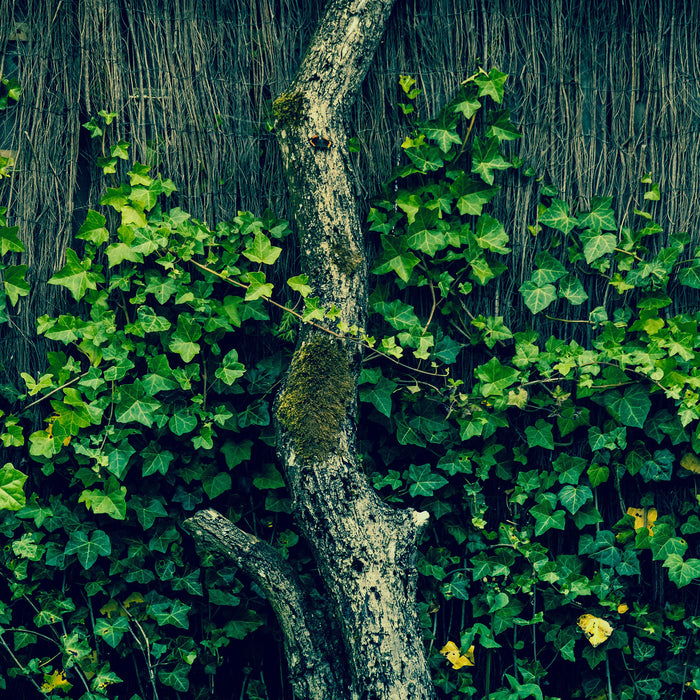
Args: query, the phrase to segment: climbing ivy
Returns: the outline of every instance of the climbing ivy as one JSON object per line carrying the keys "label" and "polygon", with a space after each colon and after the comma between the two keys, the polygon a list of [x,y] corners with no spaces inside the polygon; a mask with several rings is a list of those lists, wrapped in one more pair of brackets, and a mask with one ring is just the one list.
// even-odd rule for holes
{"label": "climbing ivy", "polygon": [[[38,331],[56,344],[38,378],[24,374],[21,395],[5,391],[0,438],[13,460],[0,469],[1,584],[0,606],[1,688],[20,687],[22,680],[49,697],[204,697],[223,692],[227,662],[243,657],[241,697],[282,697],[260,675],[269,644],[269,613],[259,591],[183,536],[177,524],[195,509],[210,504],[275,546],[304,573],[309,556],[295,531],[282,477],[275,463],[270,407],[289,362],[298,324],[311,323],[364,346],[359,433],[366,475],[385,500],[431,513],[419,560],[421,614],[437,687],[444,698],[655,698],[700,695],[700,503],[696,492],[700,463],[699,315],[700,257],[687,234],[663,234],[644,205],[660,198],[659,186],[646,176],[634,228],[618,225],[608,196],[575,208],[512,154],[519,135],[503,105],[507,75],[482,69],[465,81],[455,97],[434,120],[417,121],[413,102],[420,92],[409,75],[400,82],[412,131],[402,144],[405,158],[369,211],[368,234],[378,243],[367,331],[339,324],[336,309],[322,309],[303,272],[285,281],[277,270],[288,246],[289,226],[269,212],[260,217],[244,212],[212,229],[168,203],[176,187],[137,162],[88,214],[63,267],[48,283],[65,288],[77,312],[38,318]],[[540,202],[529,228],[535,263],[512,302],[522,323],[509,329],[503,317],[474,314],[472,301],[501,279],[514,280],[510,235],[490,212],[500,170],[511,170],[539,191]],[[0,224],[0,323],[7,322],[18,299],[30,291],[16,258],[25,248],[5,219]],[[104,149],[113,114],[105,112],[85,125],[107,153],[99,164],[109,176],[128,162],[128,143]],[[545,314],[557,333],[546,337],[534,329]],[[43,427],[31,428],[31,413],[44,408]],[[290,407],[289,420],[306,431]],[[336,396],[340,410],[352,398]]]}

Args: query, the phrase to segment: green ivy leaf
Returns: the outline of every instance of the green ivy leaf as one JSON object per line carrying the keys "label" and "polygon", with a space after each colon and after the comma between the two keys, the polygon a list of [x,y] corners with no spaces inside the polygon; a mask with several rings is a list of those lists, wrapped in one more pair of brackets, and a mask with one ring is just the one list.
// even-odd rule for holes
{"label": "green ivy leaf", "polygon": [[266,283],[266,277],[264,272],[251,272],[246,275],[245,281],[249,284],[245,297],[245,301],[253,301],[260,298],[270,297],[273,289],[273,283]]}
{"label": "green ivy leaf", "polygon": [[233,349],[224,356],[220,367],[215,372],[215,376],[229,386],[233,385],[235,381],[244,375],[246,370],[244,365],[238,361],[238,354],[237,350]]}
{"label": "green ivy leaf", "polygon": [[104,486],[103,490],[84,490],[81,494],[78,502],[84,502],[87,508],[91,509],[95,514],[106,514],[115,519],[120,520],[124,520],[126,515],[126,505],[125,496],[127,491],[126,487],[122,486],[115,477],[110,476],[107,482]]}
{"label": "green ivy leaf", "polygon": [[540,447],[550,450],[554,450],[554,442],[553,438],[552,425],[543,419],[538,419],[534,426],[526,426],[525,432],[529,448]]}
{"label": "green ivy leaf", "polygon": [[540,287],[529,280],[521,285],[519,289],[525,303],[532,313],[536,314],[548,307],[557,297],[556,288],[551,284],[546,284]]}
{"label": "green ivy leaf", "polygon": [[188,363],[200,352],[200,346],[196,341],[202,336],[202,330],[198,322],[192,318],[191,314],[181,314],[178,318],[177,329],[172,336],[168,348],[181,356],[184,362]]}
{"label": "green ivy leaf", "polygon": [[519,139],[522,135],[517,130],[510,120],[510,110],[506,109],[497,111],[491,111],[489,115],[489,126],[486,132],[487,137],[494,137],[501,141],[510,141]]}
{"label": "green ivy leaf", "polygon": [[589,264],[603,256],[614,251],[617,242],[615,234],[609,233],[604,233],[594,230],[589,230],[581,234],[581,240],[583,244],[583,250],[586,261]]}
{"label": "green ivy leaf", "polygon": [[278,247],[272,245],[268,237],[259,230],[255,235],[253,242],[243,252],[244,256],[253,262],[269,265],[273,264],[282,252],[282,248]]}
{"label": "green ivy leaf", "polygon": [[4,510],[15,511],[19,510],[25,506],[26,502],[26,497],[23,489],[27,476],[18,470],[10,463],[6,463],[0,470],[0,511]]}
{"label": "green ivy leaf", "polygon": [[70,291],[76,301],[80,301],[89,289],[97,290],[97,282],[105,281],[101,274],[91,271],[92,265],[92,261],[88,259],[82,262],[71,248],[66,248],[66,254],[67,262],[65,266],[48,280],[48,284],[64,286]]}
{"label": "green ivy leaf", "polygon": [[476,138],[472,152],[472,172],[477,174],[489,185],[493,185],[494,179],[494,170],[504,170],[512,167],[512,164],[503,157],[500,152],[500,142],[495,138],[491,138],[484,141]]}
{"label": "green ivy leaf", "polygon": [[496,396],[503,396],[504,390],[515,382],[519,376],[519,372],[512,368],[502,365],[495,356],[485,364],[480,366],[476,370],[476,375],[481,383],[480,392],[483,397]]}
{"label": "green ivy leaf", "polygon": [[581,304],[589,298],[578,278],[572,274],[568,274],[559,281],[558,297],[567,299],[572,305],[577,306]]}
{"label": "green ivy leaf", "polygon": [[694,289],[700,289],[700,260],[695,259],[691,262],[690,266],[682,269],[678,273],[678,281],[685,286]]}
{"label": "green ivy leaf", "polygon": [[126,632],[130,629],[127,618],[119,616],[114,619],[100,618],[95,619],[94,632],[112,648],[116,648]]}
{"label": "green ivy leaf", "polygon": [[475,240],[478,246],[491,252],[505,254],[510,252],[509,248],[505,247],[509,239],[502,224],[491,216],[483,215],[478,218],[475,236]]}
{"label": "green ivy leaf", "polygon": [[12,305],[16,305],[20,297],[28,296],[30,292],[30,288],[25,278],[27,267],[26,265],[7,266],[3,271],[4,283],[5,292],[9,298]]}
{"label": "green ivy leaf", "polygon": [[433,495],[434,491],[439,489],[449,483],[442,475],[433,473],[430,464],[425,464],[417,466],[412,464],[408,470],[408,479],[412,482],[409,487],[409,492],[411,496],[423,496],[428,497]]}
{"label": "green ivy leaf", "polygon": [[611,415],[619,420],[623,425],[638,428],[643,427],[651,408],[651,400],[648,388],[639,384],[633,384],[625,389],[623,394],[616,390],[605,394],[605,405]]}
{"label": "green ivy leaf", "polygon": [[562,505],[573,515],[577,513],[589,500],[593,498],[593,493],[590,488],[584,485],[575,486],[573,485],[566,485],[559,491],[559,499]]}
{"label": "green ivy leaf", "polygon": [[0,226],[0,258],[9,252],[13,252],[20,253],[25,252],[26,248],[17,237],[17,234],[19,227],[15,226],[10,227]]}
{"label": "green ivy leaf", "polygon": [[567,234],[571,232],[578,224],[577,219],[569,216],[569,209],[567,204],[562,200],[553,198],[550,207],[540,214],[538,222]]}
{"label": "green ivy leaf", "polygon": [[161,408],[161,403],[147,395],[140,380],[136,380],[133,384],[122,384],[119,389],[119,395],[120,399],[116,409],[116,420],[123,423],[133,422],[137,422],[149,427],[153,424],[156,416],[156,412]]}
{"label": "green ivy leaf", "polygon": [[90,533],[80,529],[70,532],[69,539],[65,549],[65,554],[68,556],[74,554],[77,558],[82,567],[86,570],[90,569],[96,562],[99,556],[108,556],[111,552],[111,543],[107,534],[102,530],[97,529]]}
{"label": "green ivy leaf", "polygon": [[536,254],[534,262],[535,269],[531,275],[531,282],[538,287],[548,284],[552,284],[567,274],[566,269],[561,262],[545,251]]}
{"label": "green ivy leaf", "polygon": [[551,503],[547,500],[543,500],[528,510],[535,519],[535,535],[539,536],[551,529],[565,530],[566,522],[565,512],[561,510],[555,510]]}
{"label": "green ivy leaf", "polygon": [[408,282],[414,268],[420,261],[418,257],[408,249],[408,243],[405,237],[400,237],[388,235],[381,235],[382,247],[382,252],[372,272],[378,275],[394,271],[403,282]]}
{"label": "green ivy leaf", "polygon": [[474,77],[474,81],[478,87],[478,93],[479,97],[487,96],[491,97],[494,101],[500,104],[503,99],[505,83],[509,75],[495,69],[491,69],[488,74],[484,72],[479,74]]}
{"label": "green ivy leaf", "polygon": [[146,611],[147,615],[156,621],[159,626],[171,625],[183,629],[188,629],[188,615],[192,607],[185,604],[178,600],[169,600],[164,602],[154,603],[147,606]]}
{"label": "green ivy leaf", "polygon": [[378,412],[390,418],[392,414],[392,395],[398,386],[397,383],[382,376],[377,383],[370,386],[360,388],[359,393],[360,401],[370,403],[376,408]]}
{"label": "green ivy leaf", "polygon": [[591,229],[598,232],[603,231],[613,231],[617,230],[617,225],[615,219],[614,213],[611,207],[612,197],[599,197],[593,196],[591,202],[591,211],[578,214],[577,219],[581,228],[586,229]]}
{"label": "green ivy leaf", "polygon": [[679,555],[671,553],[664,563],[663,566],[669,569],[669,578],[680,588],[685,586],[700,578],[700,559],[692,558],[683,561]]}
{"label": "green ivy leaf", "polygon": [[498,192],[500,188],[497,186],[490,187],[486,185],[481,181],[474,178],[463,172],[459,174],[455,181],[450,187],[450,191],[456,198],[456,204],[461,215],[471,215],[480,216],[484,205],[491,201]]}
{"label": "green ivy leaf", "polygon": [[304,298],[311,294],[313,290],[308,284],[309,279],[307,274],[300,274],[300,275],[287,279],[287,284],[295,291],[299,293]]}
{"label": "green ivy leaf", "polygon": [[85,221],[76,235],[77,238],[89,241],[99,246],[105,243],[109,240],[109,231],[105,226],[106,218],[101,214],[89,208]]}

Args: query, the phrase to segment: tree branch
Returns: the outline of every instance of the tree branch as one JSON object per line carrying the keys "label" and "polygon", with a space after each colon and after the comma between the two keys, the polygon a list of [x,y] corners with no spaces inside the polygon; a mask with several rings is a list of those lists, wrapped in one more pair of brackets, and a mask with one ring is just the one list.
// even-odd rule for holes
{"label": "tree branch", "polygon": [[282,629],[291,682],[295,697],[313,700],[332,700],[337,697],[336,688],[345,686],[342,677],[343,665],[338,663],[332,634],[327,623],[318,612],[318,603],[313,603],[296,573],[274,548],[253,535],[243,531],[213,509],[200,511],[183,522],[183,527],[188,530],[198,544],[209,552],[218,552],[238,566],[260,586],[273,609]]}

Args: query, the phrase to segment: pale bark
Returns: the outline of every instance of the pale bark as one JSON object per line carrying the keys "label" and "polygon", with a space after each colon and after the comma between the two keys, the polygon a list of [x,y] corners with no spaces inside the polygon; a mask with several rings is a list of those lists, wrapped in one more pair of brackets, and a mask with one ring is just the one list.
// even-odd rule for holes
{"label": "pale bark", "polygon": [[[337,340],[319,329],[303,329],[284,388],[277,402],[278,452],[293,501],[296,521],[312,550],[335,620],[328,621],[327,635],[340,628],[342,652],[334,662],[347,670],[347,680],[333,677],[332,669],[315,683],[337,684],[325,697],[352,700],[424,700],[435,697],[416,612],[416,537],[428,514],[390,508],[381,501],[362,473],[355,447],[356,389],[360,355],[356,342]],[[365,326],[367,299],[367,269],[355,181],[346,147],[345,115],[374,55],[394,0],[331,0],[292,85],[276,102],[278,136],[295,210],[303,268],[323,307],[336,306],[347,325]],[[233,526],[212,526],[222,516],[199,513],[188,524],[200,541],[227,554],[262,585],[276,610],[285,636],[294,632],[290,619],[302,621],[295,632],[311,641],[295,647],[291,667],[301,658],[305,668],[327,668],[332,659],[311,660],[318,621],[305,606],[305,593],[281,558],[252,556],[262,550]],[[281,576],[294,602],[289,610],[276,599],[270,584],[275,576]],[[301,687],[294,686],[299,698],[314,697]],[[308,141],[315,135],[326,148],[318,149]]]}

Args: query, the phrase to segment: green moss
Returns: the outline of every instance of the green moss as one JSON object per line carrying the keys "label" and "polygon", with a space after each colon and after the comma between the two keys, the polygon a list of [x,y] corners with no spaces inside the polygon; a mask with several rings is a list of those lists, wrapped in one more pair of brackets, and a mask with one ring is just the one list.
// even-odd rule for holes
{"label": "green moss", "polygon": [[272,109],[273,115],[280,125],[293,127],[298,126],[302,123],[305,117],[305,109],[306,101],[303,91],[299,91],[283,93],[273,101]]}
{"label": "green moss", "polygon": [[359,251],[342,246],[333,246],[331,250],[331,258],[341,273],[347,276],[354,274],[363,261],[363,258]]}
{"label": "green moss", "polygon": [[354,383],[345,354],[330,339],[318,338],[304,345],[296,354],[291,366],[286,388],[281,395],[277,409],[277,416],[280,422],[289,432],[293,440],[296,452],[304,460],[322,458],[331,453],[338,442],[339,433],[354,394]]}

